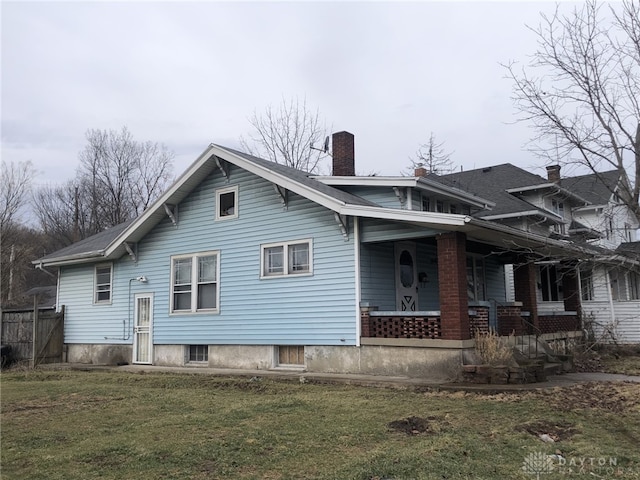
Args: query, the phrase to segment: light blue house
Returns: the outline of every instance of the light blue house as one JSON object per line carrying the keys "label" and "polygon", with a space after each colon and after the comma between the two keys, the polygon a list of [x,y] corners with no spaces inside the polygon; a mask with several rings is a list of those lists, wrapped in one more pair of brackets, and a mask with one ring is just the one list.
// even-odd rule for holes
{"label": "light blue house", "polygon": [[[68,362],[206,366],[255,369],[296,368],[310,371],[444,377],[458,368],[463,350],[473,347],[473,332],[500,321],[515,325],[523,319],[519,312],[535,299],[535,279],[530,276],[526,251],[568,254],[572,248],[564,242],[473,217],[476,212],[492,208],[491,202],[425,177],[421,171],[414,177],[354,177],[354,135],[341,132],[333,135],[334,176],[318,177],[217,145],[210,145],[164,195],[137,219],[106,231],[33,262],[40,268],[59,268],[57,306],[65,305],[65,340]],[[519,257],[523,273],[516,277],[516,303],[507,303],[503,264],[514,264]]]}

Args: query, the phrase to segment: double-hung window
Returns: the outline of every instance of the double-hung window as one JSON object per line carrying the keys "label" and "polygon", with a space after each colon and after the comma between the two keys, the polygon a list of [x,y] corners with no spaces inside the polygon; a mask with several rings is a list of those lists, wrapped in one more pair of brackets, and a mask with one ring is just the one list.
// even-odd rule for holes
{"label": "double-hung window", "polygon": [[580,279],[581,299],[584,301],[592,301],[594,298],[593,269],[582,268],[580,271]]}
{"label": "double-hung window", "polygon": [[563,301],[563,295],[561,285],[561,278],[558,270],[555,265],[541,265],[539,268],[539,288],[541,291],[542,301],[546,302],[549,301]]}
{"label": "double-hung window", "polygon": [[172,257],[171,272],[172,277],[171,284],[171,313],[178,313],[214,312],[219,310],[219,252],[204,252],[195,254],[176,256]]}
{"label": "double-hung window", "polygon": [[94,304],[110,304],[112,296],[112,264],[101,264],[95,266],[94,281]]}
{"label": "double-hung window", "polygon": [[312,255],[311,240],[302,240],[292,242],[272,244],[266,244],[261,246],[261,277],[272,277],[294,275],[308,274],[312,273]]}

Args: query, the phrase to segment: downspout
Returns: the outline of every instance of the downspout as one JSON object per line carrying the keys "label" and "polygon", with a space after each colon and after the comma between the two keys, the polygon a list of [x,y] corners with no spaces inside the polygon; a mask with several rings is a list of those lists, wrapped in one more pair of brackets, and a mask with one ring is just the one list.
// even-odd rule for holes
{"label": "downspout", "polygon": [[606,270],[607,289],[609,298],[610,310],[611,326],[615,326],[615,317],[614,300],[613,298],[611,282],[610,273],[609,269]]}
{"label": "downspout", "polygon": [[356,326],[356,346],[361,347],[361,314],[360,310],[361,298],[361,284],[360,243],[359,222],[359,218],[354,216],[354,258],[355,280],[355,304]]}

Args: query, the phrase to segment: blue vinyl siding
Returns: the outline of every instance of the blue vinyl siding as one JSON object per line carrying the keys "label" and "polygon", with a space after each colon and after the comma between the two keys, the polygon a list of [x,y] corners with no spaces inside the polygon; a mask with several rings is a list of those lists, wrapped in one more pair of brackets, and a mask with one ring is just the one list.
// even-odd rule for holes
{"label": "blue vinyl siding", "polygon": [[394,257],[394,244],[390,242],[385,243],[369,244],[362,244],[361,249],[361,298],[363,302],[382,310],[396,310],[396,302],[395,272]]}
{"label": "blue vinyl siding", "polygon": [[439,233],[443,233],[442,230],[437,230],[424,227],[386,220],[365,218],[361,220],[360,236],[362,242],[373,242],[407,240],[428,237],[432,237]]}
{"label": "blue vinyl siding", "polygon": [[346,186],[342,187],[337,187],[337,188],[375,203],[381,207],[399,209],[401,208],[400,202],[397,197],[392,187],[373,187],[351,186]]}
{"label": "blue vinyl siding", "polygon": [[[144,274],[149,283],[131,282],[131,300],[134,293],[154,292],[153,340],[155,344],[270,344],[355,345],[356,319],[355,274],[353,235],[347,240],[343,237],[331,211],[290,192],[286,211],[271,183],[232,165],[228,183],[217,169],[179,205],[177,228],[166,218],[138,244],[138,265],[127,256],[114,263],[114,297],[112,306],[92,306],[92,287],[84,286],[93,275],[93,266],[62,268],[61,303],[67,306],[65,341],[69,343],[115,343],[104,336],[122,336],[122,320],[132,323],[133,313],[128,313],[128,280]],[[171,256],[213,250],[220,251],[220,314],[169,314]],[[260,244],[312,239],[313,275],[260,279]],[[215,189],[239,185],[238,218],[215,222]]]}

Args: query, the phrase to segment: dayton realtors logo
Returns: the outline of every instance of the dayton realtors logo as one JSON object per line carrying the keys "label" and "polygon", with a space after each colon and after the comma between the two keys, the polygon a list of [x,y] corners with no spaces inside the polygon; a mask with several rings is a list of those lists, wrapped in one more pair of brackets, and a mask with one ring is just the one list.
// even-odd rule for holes
{"label": "dayton realtors logo", "polygon": [[536,479],[540,480],[540,475],[551,473],[554,469],[555,465],[552,457],[541,452],[532,452],[524,460],[522,469],[526,474],[536,475]]}
{"label": "dayton realtors logo", "polygon": [[523,462],[522,470],[527,474],[536,475],[536,480],[540,480],[540,476],[552,473],[564,475],[621,475],[624,469],[618,466],[616,457],[564,457],[560,455],[548,455],[542,452],[533,452],[526,456]]}

